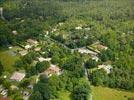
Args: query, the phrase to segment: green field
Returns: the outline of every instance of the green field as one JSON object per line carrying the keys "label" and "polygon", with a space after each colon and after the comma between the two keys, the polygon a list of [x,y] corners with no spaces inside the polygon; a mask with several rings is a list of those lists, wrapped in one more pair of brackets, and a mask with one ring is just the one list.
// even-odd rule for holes
{"label": "green field", "polygon": [[60,91],[59,95],[60,93],[59,97],[60,95],[59,99],[60,97],[60,100],[70,100],[70,92],[66,91]]}
{"label": "green field", "polygon": [[107,88],[101,87],[93,87],[92,85],[92,88],[93,100],[128,100],[129,97],[134,97],[134,92],[132,93],[133,92],[121,91],[114,89]]}
{"label": "green field", "polygon": [[[129,97],[132,97],[130,98],[134,97],[134,92],[121,91],[119,90],[109,88],[103,87],[97,87],[91,86],[92,90],[92,100],[128,100]],[[59,96],[60,100],[71,100],[70,97],[70,93],[66,91],[60,91],[60,98]]]}
{"label": "green field", "polygon": [[0,61],[1,61],[3,65],[5,70],[9,72],[15,71],[14,70],[13,66],[16,60],[20,58],[19,57],[13,53],[13,49],[11,50],[4,50],[6,51],[2,50],[0,52]]}

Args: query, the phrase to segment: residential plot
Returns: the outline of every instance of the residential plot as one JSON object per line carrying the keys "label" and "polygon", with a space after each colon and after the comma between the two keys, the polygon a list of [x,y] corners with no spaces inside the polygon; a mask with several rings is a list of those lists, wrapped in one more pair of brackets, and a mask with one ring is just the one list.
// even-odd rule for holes
{"label": "residential plot", "polygon": [[118,90],[104,87],[95,87],[93,86],[91,87],[92,89],[93,100],[128,100],[128,98],[132,98],[133,97],[134,99],[134,92],[130,92]]}
{"label": "residential plot", "polygon": [[4,51],[0,51],[0,60],[2,63],[5,69],[5,70],[10,72],[14,70],[13,64],[14,66],[15,61],[19,59],[19,56],[15,54],[17,53],[14,52],[14,50],[6,50]]}

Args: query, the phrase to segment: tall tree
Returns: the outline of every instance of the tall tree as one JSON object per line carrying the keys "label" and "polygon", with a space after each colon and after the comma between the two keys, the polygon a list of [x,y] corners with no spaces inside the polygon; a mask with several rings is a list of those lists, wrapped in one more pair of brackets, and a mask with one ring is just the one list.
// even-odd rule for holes
{"label": "tall tree", "polygon": [[1,62],[0,63],[0,74],[1,76],[4,70],[4,68]]}
{"label": "tall tree", "polygon": [[35,91],[30,97],[29,100],[43,100],[43,98],[40,92],[39,91]]}
{"label": "tall tree", "polygon": [[78,86],[74,89],[73,94],[73,100],[88,100],[89,92],[88,88],[87,88],[83,86]]}

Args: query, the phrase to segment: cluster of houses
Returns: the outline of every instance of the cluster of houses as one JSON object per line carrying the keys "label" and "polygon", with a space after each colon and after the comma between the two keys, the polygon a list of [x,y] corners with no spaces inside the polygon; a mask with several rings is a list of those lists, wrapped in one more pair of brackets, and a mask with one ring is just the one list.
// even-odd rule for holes
{"label": "cluster of houses", "polygon": [[[101,44],[99,43],[101,42],[97,42],[93,44],[92,45],[87,47],[86,49],[86,47],[78,48],[77,51],[81,54],[89,54],[91,57],[93,61],[94,59],[97,63],[99,60],[98,54],[103,50],[107,50],[108,48],[108,47]],[[101,64],[103,65],[98,65],[98,68],[96,69],[103,69],[103,70],[107,72],[105,73],[109,74],[111,71],[113,67],[111,66],[113,65],[107,64]]]}
{"label": "cluster of houses", "polygon": [[[21,72],[17,71],[15,72],[14,72],[10,78],[11,81],[20,82],[24,79],[26,75],[25,72]],[[20,91],[23,96],[23,99],[26,100],[28,100],[29,96],[30,98],[31,93],[29,91],[25,90],[22,91],[21,89]],[[10,86],[11,90],[19,90],[19,86],[18,88],[16,85],[12,85]],[[26,88],[31,89],[33,88],[29,88],[29,86]]]}
{"label": "cluster of houses", "polygon": [[78,52],[82,54],[89,54],[91,57],[93,61],[94,59],[97,63],[99,61],[98,54],[98,53],[86,48],[86,47],[82,48],[78,48]]}
{"label": "cluster of houses", "polygon": [[33,47],[34,46],[35,48],[38,44],[38,41],[32,39],[28,39],[27,42],[27,46],[26,44],[25,49],[29,49]]}
{"label": "cluster of houses", "polygon": [[[97,42],[87,47],[80,48],[76,49],[79,53],[84,54],[88,54],[92,57],[93,61],[94,59],[97,63],[99,60],[98,54],[99,54],[101,50],[106,50],[109,48],[103,45],[99,43],[101,42]],[[24,49],[18,51],[18,53],[22,56],[26,55],[27,53],[28,55],[29,50],[33,49],[33,50],[38,52],[39,51],[41,50],[41,47],[37,46],[39,45],[39,42],[33,39],[29,39],[26,41],[26,45],[24,45]],[[63,72],[63,70],[62,70],[56,65],[51,64],[49,68],[43,72],[38,75],[43,75],[41,74],[48,76],[46,77],[51,77],[53,75],[61,75]],[[20,82],[25,78],[26,74],[25,72],[21,72],[15,71],[17,72],[14,72],[10,78],[10,80],[18,82]],[[112,67],[111,65],[98,65],[98,69],[104,69],[107,73],[108,75],[111,71]],[[7,97],[8,93],[8,90],[2,88],[4,87],[0,86],[0,92],[2,96],[3,94],[3,97]],[[28,100],[28,99],[31,94],[27,91],[22,91],[21,93],[23,94],[23,98],[24,100]],[[37,62],[50,61],[51,61],[51,58],[45,58],[41,56],[39,57],[37,57]],[[84,28],[81,28],[83,27],[79,26],[74,28],[77,30],[80,30]],[[17,35],[18,33],[18,32],[14,30],[13,32],[12,30],[12,34]],[[31,85],[29,86],[27,86],[31,89],[33,89],[33,86]],[[89,30],[91,29],[88,26],[86,29],[85,27],[84,29]],[[58,31],[57,30],[57,29],[53,29],[52,32]],[[14,88],[18,89],[18,87],[14,86],[11,87]],[[60,26],[64,24],[63,23],[59,23]],[[48,35],[48,30],[47,33]]]}
{"label": "cluster of houses", "polygon": [[77,49],[79,53],[84,54],[90,54],[93,60],[94,60],[98,61],[99,59],[97,55],[100,53],[101,53],[102,50],[107,50],[108,48],[108,47],[103,45],[99,42],[98,41],[93,44],[89,46],[80,48]]}
{"label": "cluster of houses", "polygon": [[37,43],[39,42],[33,39],[28,39],[25,46],[24,45],[24,49],[20,50],[19,53],[22,57],[23,56],[27,54],[28,54],[28,50],[34,47],[35,52],[36,51],[40,51],[41,49],[41,47],[37,47],[39,43]]}
{"label": "cluster of houses", "polygon": [[[42,75],[46,75],[48,78],[52,76],[53,75],[61,75],[63,71],[64,70],[61,70],[58,66],[51,64],[49,68],[43,72],[39,74],[39,76]],[[11,81],[20,82],[25,78],[26,74],[25,72],[21,72],[17,71],[15,72],[14,72],[10,78]],[[29,96],[30,98],[31,92],[27,91],[28,90],[24,90],[22,91],[21,92],[22,96],[23,94],[23,99],[26,100],[28,100]],[[4,90],[3,88],[2,91],[0,86],[0,91],[3,96],[3,97],[7,97],[8,93],[7,95],[8,90]],[[13,85],[11,87],[12,90],[17,89],[15,90],[19,90],[19,88],[17,86]],[[31,83],[27,88],[32,90],[33,89],[33,85]],[[48,60],[50,60],[49,58]],[[36,77],[38,78],[40,77]],[[36,79],[38,80],[40,79]]]}
{"label": "cluster of houses", "polygon": [[0,93],[4,98],[8,96],[8,89],[5,89],[1,84],[0,87]]}

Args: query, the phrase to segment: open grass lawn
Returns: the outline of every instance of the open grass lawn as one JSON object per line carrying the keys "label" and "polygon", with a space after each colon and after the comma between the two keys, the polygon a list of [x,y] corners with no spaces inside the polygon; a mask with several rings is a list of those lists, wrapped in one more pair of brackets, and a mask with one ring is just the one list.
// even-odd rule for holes
{"label": "open grass lawn", "polygon": [[0,53],[0,61],[1,61],[3,65],[5,70],[9,72],[15,71],[14,70],[13,66],[16,60],[19,59],[19,56],[14,54],[13,50],[1,50]]}
{"label": "open grass lawn", "polygon": [[59,95],[60,93],[60,98],[59,96],[60,100],[70,100],[70,92],[66,91],[60,91]]}
{"label": "open grass lawn", "polygon": [[114,89],[107,88],[103,87],[96,87],[92,86],[92,90],[93,100],[128,100],[128,97],[134,97],[134,92],[121,91]]}

